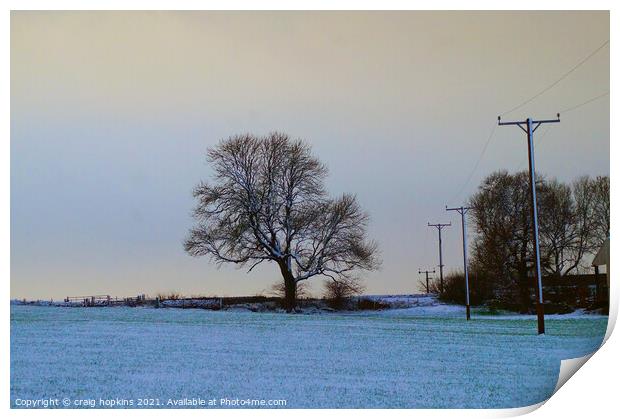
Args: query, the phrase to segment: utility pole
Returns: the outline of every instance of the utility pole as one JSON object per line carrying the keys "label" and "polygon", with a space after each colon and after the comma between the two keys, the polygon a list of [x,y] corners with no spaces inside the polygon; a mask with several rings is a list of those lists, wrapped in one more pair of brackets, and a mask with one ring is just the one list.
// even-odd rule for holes
{"label": "utility pole", "polygon": [[445,224],[439,223],[435,224],[427,223],[429,227],[436,227],[438,231],[439,243],[439,260],[440,282],[440,290],[443,294],[444,289],[443,284],[443,265],[444,267],[442,260],[442,237],[441,233],[443,228],[446,227],[451,226],[451,223]]}
{"label": "utility pole", "polygon": [[463,254],[464,270],[466,290],[466,319],[470,321],[470,297],[469,280],[468,273],[467,250],[467,244],[466,240],[467,236],[466,217],[467,210],[473,209],[471,207],[467,207],[461,206],[462,207],[448,208],[446,205],[446,211],[457,211],[461,215],[462,223],[463,249]]}
{"label": "utility pole", "polygon": [[427,271],[429,270],[422,271],[420,268],[419,270],[419,274],[420,274],[424,273],[426,277],[426,294],[428,294],[430,293],[429,286],[429,274],[431,273],[435,273],[435,270],[431,271]]}
{"label": "utility pole", "polygon": [[536,277],[538,290],[537,307],[538,329],[538,334],[545,334],[544,315],[544,306],[540,260],[540,252],[538,230],[538,219],[537,210],[536,187],[534,149],[534,143],[533,134],[542,124],[551,123],[560,123],[560,115],[558,112],[556,120],[544,120],[536,121],[529,117],[524,121],[501,122],[501,116],[498,116],[498,125],[515,125],[522,129],[527,135],[528,145],[529,176],[531,199],[531,216],[533,223],[533,233],[535,253]]}

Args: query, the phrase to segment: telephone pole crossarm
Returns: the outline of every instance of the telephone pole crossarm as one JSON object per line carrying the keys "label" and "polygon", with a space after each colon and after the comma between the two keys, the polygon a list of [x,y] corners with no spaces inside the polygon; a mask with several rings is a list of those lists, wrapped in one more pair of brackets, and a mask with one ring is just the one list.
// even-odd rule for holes
{"label": "telephone pole crossarm", "polygon": [[428,270],[422,271],[420,268],[418,273],[420,274],[424,273],[426,277],[426,294],[428,294],[430,293],[429,284],[429,279],[433,279],[429,277],[430,272],[431,273],[435,273],[435,270],[430,271]]}

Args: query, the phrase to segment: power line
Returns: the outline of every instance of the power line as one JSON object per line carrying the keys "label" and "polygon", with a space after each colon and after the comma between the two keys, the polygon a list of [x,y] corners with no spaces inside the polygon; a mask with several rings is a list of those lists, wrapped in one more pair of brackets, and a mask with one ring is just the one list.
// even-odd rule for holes
{"label": "power line", "polygon": [[[575,110],[579,108],[606,96],[611,92],[608,91],[598,95],[578,104],[562,110],[559,114],[564,114]],[[538,147],[538,151],[545,143],[539,143],[547,134],[550,130],[550,126],[546,126],[545,129],[540,136],[536,137],[534,140],[535,145]],[[518,166],[518,170],[524,167],[527,161],[527,157],[524,157]]]}
{"label": "power line", "polygon": [[610,92],[608,91],[604,93],[587,100],[579,104],[565,109],[560,111],[560,114],[566,113],[577,109],[601,98],[607,96]]}
{"label": "power line", "polygon": [[[550,85],[525,101],[500,115],[503,116],[524,106],[548,91],[567,77],[607,45],[609,44],[609,39],[601,45],[565,73],[558,79]],[[497,125],[493,124],[491,131],[473,168],[467,177],[466,180],[458,191],[448,202],[452,202],[461,195],[471,180],[483,158],[496,130]],[[586,105],[609,94],[609,91],[607,92],[592,98],[582,103],[560,111],[560,113],[564,113],[569,112]],[[545,132],[541,137],[545,137],[546,131]],[[520,163],[519,167],[523,165]]]}
{"label": "power line", "polygon": [[454,199],[460,196],[471,180],[483,158],[488,147],[493,137],[497,127],[498,126],[494,123],[491,131],[478,158],[473,168],[466,179],[462,186],[455,195],[451,198],[449,202],[453,202]]}
{"label": "power line", "polygon": [[567,77],[578,68],[586,62],[597,53],[607,45],[609,44],[609,39],[600,46],[579,62],[555,81],[551,84],[533,96],[518,105],[503,113],[499,116],[503,116],[517,110],[521,108],[532,101],[537,98],[551,89]]}

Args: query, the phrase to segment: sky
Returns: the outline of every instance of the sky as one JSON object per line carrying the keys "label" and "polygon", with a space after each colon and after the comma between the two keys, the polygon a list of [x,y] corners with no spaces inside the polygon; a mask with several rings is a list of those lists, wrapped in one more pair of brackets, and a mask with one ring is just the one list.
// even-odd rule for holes
{"label": "sky", "polygon": [[[267,292],[280,278],[277,267],[265,264],[249,273],[227,265],[219,268],[206,258],[193,258],[184,253],[182,242],[192,225],[192,187],[212,174],[205,160],[205,151],[230,135],[248,132],[261,135],[277,130],[306,140],[331,172],[326,183],[331,194],[354,193],[371,218],[369,233],[380,245],[383,264],[379,271],[363,275],[369,295],[418,292],[418,269],[433,269],[438,263],[437,232],[426,223],[453,222],[443,233],[445,272],[462,268],[460,217],[444,208],[464,203],[485,176],[500,168],[512,172],[526,168],[526,138],[517,127],[496,128],[479,164],[475,166],[499,116],[563,78],[560,82],[522,108],[504,115],[502,119],[551,118],[564,109],[560,123],[537,130],[536,171],[568,183],[580,175],[609,175],[609,94],[573,110],[567,110],[609,90],[609,48],[608,44],[566,77],[561,77],[609,39],[609,12],[56,12],[11,12],[11,298],[57,299],[77,295],[104,294],[126,296],[174,291],[187,295],[254,295]],[[311,280],[314,295],[321,295],[321,278]]]}

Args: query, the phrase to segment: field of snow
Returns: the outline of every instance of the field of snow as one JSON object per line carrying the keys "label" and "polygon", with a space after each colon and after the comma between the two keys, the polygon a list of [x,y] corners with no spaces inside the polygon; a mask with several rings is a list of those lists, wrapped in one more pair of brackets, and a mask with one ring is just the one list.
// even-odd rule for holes
{"label": "field of snow", "polygon": [[600,346],[608,319],[601,316],[551,316],[547,322],[547,335],[537,336],[534,316],[479,316],[466,323],[459,307],[413,307],[374,313],[290,315],[279,313],[224,312],[192,309],[34,307],[11,305],[11,407],[26,400],[48,399],[89,400],[153,400],[166,407],[169,399],[221,399],[286,400],[286,407],[372,408],[521,407],[548,399],[556,384],[561,360],[590,354]]}

